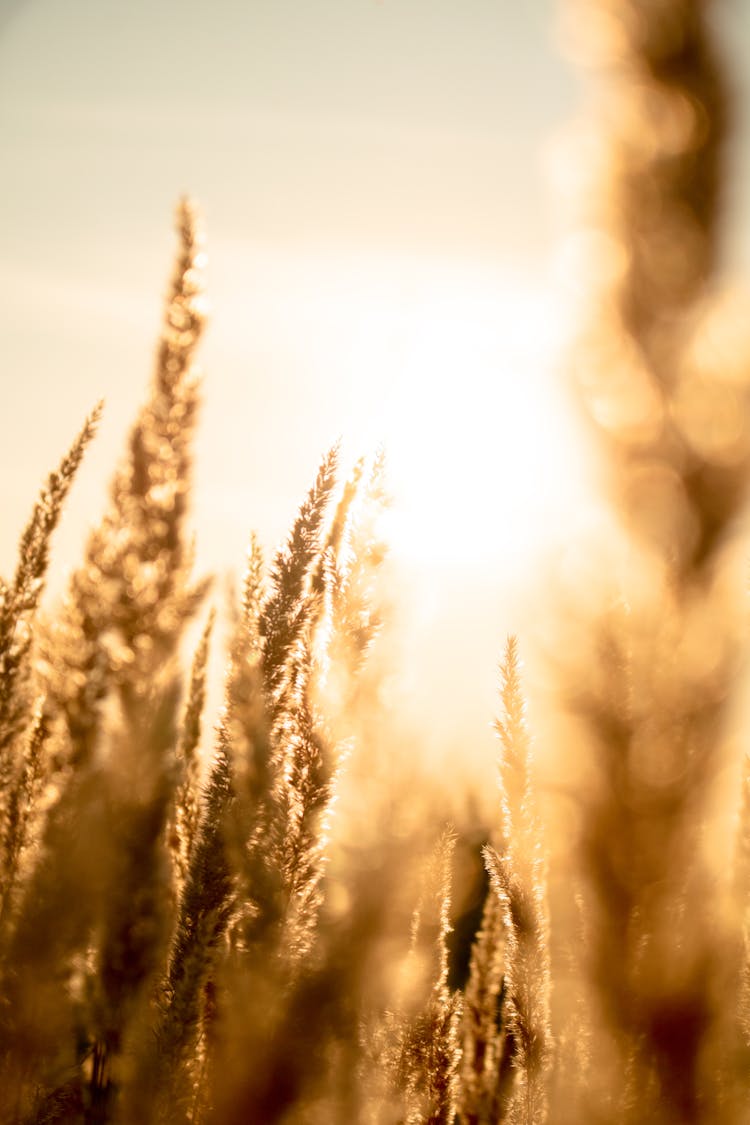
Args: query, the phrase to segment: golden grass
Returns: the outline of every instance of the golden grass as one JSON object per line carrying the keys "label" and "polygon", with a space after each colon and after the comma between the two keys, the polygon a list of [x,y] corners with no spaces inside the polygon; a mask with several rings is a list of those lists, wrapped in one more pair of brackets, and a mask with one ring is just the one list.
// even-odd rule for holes
{"label": "golden grass", "polygon": [[[628,1122],[746,1122],[750,1117],[750,922],[750,761],[729,814],[739,821],[733,862],[707,845],[717,782],[729,768],[726,736],[747,645],[728,551],[744,502],[750,468],[750,357],[716,359],[717,262],[728,98],[701,0],[584,0],[586,47],[601,75],[610,161],[590,221],[608,265],[571,365],[599,442],[625,544],[627,575],[610,592],[547,608],[558,628],[557,695],[567,723],[562,747],[574,808],[567,837],[548,837],[542,819],[516,639],[508,640],[500,670],[499,783],[495,825],[447,827],[426,786],[375,794],[365,825],[343,807],[357,779],[384,779],[378,749],[361,736],[374,694],[367,659],[383,625],[377,578],[384,553],[374,522],[384,498],[382,457],[359,465],[340,488],[336,449],[330,451],[270,567],[251,538],[239,604],[233,609],[221,714],[207,738],[206,677],[215,612],[207,607],[208,581],[194,579],[187,523],[199,388],[192,364],[203,326],[201,237],[195,208],[183,201],[178,212],[179,253],[150,390],[112,484],[110,502],[59,605],[43,617],[40,610],[52,531],[100,414],[96,409],[40,495],[21,539],[16,573],[0,590],[0,1122],[237,1125],[280,1122],[466,1125]],[[483,835],[480,910],[467,948],[451,897],[456,849]],[[189,668],[183,665],[185,629],[200,614],[205,621]]]}

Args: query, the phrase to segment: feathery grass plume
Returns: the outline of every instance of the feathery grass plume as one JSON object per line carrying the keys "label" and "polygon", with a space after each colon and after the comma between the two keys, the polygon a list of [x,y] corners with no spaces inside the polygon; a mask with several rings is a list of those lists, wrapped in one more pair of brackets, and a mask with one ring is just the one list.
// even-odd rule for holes
{"label": "feathery grass plume", "polygon": [[460,1054],[461,993],[450,991],[448,983],[449,972],[447,938],[451,928],[451,865],[455,841],[454,832],[446,831],[439,842],[425,876],[426,888],[414,914],[412,925],[412,952],[415,969],[427,977],[428,997],[417,1015],[407,1014],[397,1032],[400,1042],[396,1079],[403,1092],[407,1122],[412,1125],[453,1125],[457,1106]]}
{"label": "feathery grass plume", "polygon": [[87,949],[94,921],[95,906],[103,892],[112,855],[106,830],[101,777],[90,772],[68,785],[67,799],[52,806],[46,818],[32,869],[19,886],[12,925],[4,935],[1,961],[3,1005],[0,1009],[0,1086],[4,1093],[0,1105],[0,1121],[11,1124],[32,1117],[38,1103],[71,1084],[81,1093],[83,1054],[81,1046],[79,1003],[70,986],[74,957]]}
{"label": "feathery grass plume", "polygon": [[2,880],[0,898],[0,926],[2,926],[6,910],[12,909],[12,898],[16,884],[19,879],[19,868],[23,857],[29,845],[32,832],[39,817],[38,809],[41,786],[46,772],[42,757],[49,733],[44,697],[37,701],[31,713],[31,721],[22,744],[22,760],[7,798],[6,821],[3,842]]}
{"label": "feathery grass plume", "polygon": [[0,805],[5,856],[0,877],[0,915],[3,911],[7,890],[5,883],[6,875],[11,883],[21,842],[14,837],[19,822],[9,807],[14,800],[12,793],[24,784],[20,776],[25,768],[16,741],[23,733],[34,706],[34,689],[31,684],[31,658],[35,617],[44,587],[49,559],[50,540],[59,520],[62,508],[87,446],[95,435],[102,409],[100,403],[86,419],[81,430],[56,471],[50,474],[36,502],[30,519],[21,536],[18,562],[13,580],[8,584],[0,580]]}
{"label": "feathery grass plume", "polygon": [[264,599],[264,576],[265,570],[263,552],[256,534],[252,532],[248,547],[245,571],[243,579],[241,604],[242,622],[249,644],[249,655],[254,658],[258,657],[260,652],[260,641],[259,622]]}
{"label": "feathery grass plume", "polygon": [[[225,683],[224,705],[217,729],[216,750],[200,805],[194,842],[188,852],[185,875],[180,888],[176,923],[170,952],[157,1031],[157,1052],[141,1058],[141,1083],[156,1102],[156,1119],[189,1120],[209,1081],[208,994],[214,986],[220,947],[233,914],[241,916],[243,908],[268,917],[270,896],[262,895],[257,873],[268,868],[267,854],[259,858],[268,843],[264,836],[270,785],[267,720],[259,668],[261,644],[258,631],[263,573],[262,553],[254,535],[248,551],[240,610],[235,619]],[[246,851],[256,857],[256,863],[247,862]],[[251,867],[253,879],[247,880],[247,868]],[[196,656],[196,668],[205,663]]]}
{"label": "feathery grass plume", "polygon": [[[177,695],[174,661],[182,629],[203,593],[189,585],[190,554],[182,536],[190,473],[190,445],[197,404],[197,384],[190,366],[202,325],[198,236],[193,210],[184,203],[178,213],[182,251],[168,301],[151,394],[130,436],[129,456],[114,479],[109,509],[88,540],[83,566],[74,574],[63,609],[45,638],[41,676],[55,738],[62,740],[67,767],[40,838],[36,865],[19,897],[18,919],[9,943],[10,961],[16,963],[13,991],[22,997],[23,1017],[11,1016],[7,1025],[7,1067],[23,1075],[30,1059],[38,1060],[37,1089],[53,1091],[64,1038],[73,1045],[66,1058],[93,1113],[105,1117],[118,1085],[128,1080],[125,1058],[129,1033],[146,1017],[149,990],[164,941],[168,870],[162,839],[172,783],[173,724]],[[65,983],[74,956],[85,956],[92,966],[89,976],[94,994],[79,1012]],[[73,1047],[88,1040],[93,1057],[89,1066]],[[105,725],[102,707],[108,697],[118,704]],[[96,923],[97,955],[87,956]],[[22,1062],[17,1044],[25,1042],[28,1058]],[[55,938],[48,935],[54,917]]]}
{"label": "feathery grass plume", "polygon": [[353,712],[370,648],[379,628],[378,614],[374,604],[374,582],[384,551],[376,533],[376,522],[385,501],[383,484],[384,460],[380,453],[367,474],[365,460],[359,461],[345,485],[327,533],[321,540],[318,560],[312,572],[310,623],[289,666],[290,693],[284,729],[278,728],[287,745],[282,796],[286,820],[283,867],[289,900],[286,914],[290,945],[303,957],[313,939],[315,918],[322,901],[321,883],[326,862],[326,848],[335,794],[339,791],[342,769],[352,739],[343,738],[342,712]]}
{"label": "feathery grass plume", "polygon": [[177,888],[182,887],[186,875],[197,830],[200,808],[199,785],[200,763],[198,752],[201,737],[206,695],[207,665],[209,653],[209,644],[215,621],[215,611],[211,610],[194,655],[187,700],[182,718],[177,756],[180,779],[170,813],[170,824],[168,830],[170,848],[175,866]]}
{"label": "feathery grass plume", "polygon": [[362,816],[374,829],[380,817],[374,805],[376,789],[385,793],[393,781],[383,757],[379,721],[383,675],[383,656],[371,658],[381,626],[385,585],[380,571],[387,554],[379,522],[388,501],[383,484],[384,460],[380,453],[369,468],[363,459],[357,464],[343,491],[324,549],[324,604],[314,646],[313,703],[325,717],[325,741],[334,748],[331,757],[337,806],[344,812],[332,828],[337,847],[351,828],[355,847],[362,847]]}
{"label": "feathery grass plume", "polygon": [[323,459],[314,484],[300,510],[285,547],[276,554],[270,574],[271,590],[263,605],[259,621],[259,633],[263,643],[262,666],[265,689],[274,720],[281,710],[283,692],[287,685],[289,662],[295,653],[298,642],[319,612],[318,600],[311,593],[321,594],[320,560],[322,526],[336,481],[338,450],[334,446]]}
{"label": "feathery grass plume", "polygon": [[[277,553],[270,575],[270,591],[260,607],[252,576],[245,595],[244,618],[246,628],[257,629],[257,637],[245,661],[247,677],[243,688],[249,708],[250,731],[245,730],[245,749],[252,759],[243,767],[256,799],[256,828],[262,830],[266,857],[257,850],[261,839],[256,830],[246,849],[246,860],[273,901],[265,901],[271,917],[278,913],[277,893],[281,890],[287,937],[301,957],[312,929],[320,875],[322,815],[330,800],[334,762],[318,717],[314,712],[311,689],[315,635],[321,623],[326,597],[324,521],[336,480],[337,448],[325,455],[313,486],[300,509],[285,547]],[[255,912],[255,926],[265,912]],[[275,873],[268,870],[269,858]]]}
{"label": "feathery grass plume", "polygon": [[[331,454],[323,462],[316,484],[302,507],[284,550],[277,555],[270,593],[262,599],[258,553],[251,551],[245,587],[243,616],[247,640],[244,660],[237,661],[228,725],[235,753],[236,801],[232,806],[230,852],[238,858],[238,915],[232,931],[235,949],[225,968],[230,1024],[235,1029],[221,1049],[231,1071],[233,1058],[259,1056],[278,1049],[280,1029],[308,989],[311,964],[325,964],[329,915],[324,902],[323,872],[327,861],[328,822],[341,756],[319,704],[319,680],[331,670],[331,662],[350,661],[351,653],[337,652],[336,612],[343,612],[342,599],[355,597],[347,575],[357,563],[349,554],[354,512],[364,486],[359,465],[345,488],[326,532],[323,521],[335,481]],[[357,1037],[344,1046],[335,1028],[321,1029],[321,1050],[327,1042],[337,1057],[350,1057]],[[330,1011],[346,1002],[331,983]],[[362,591],[356,613],[367,613]],[[241,1089],[249,1085],[243,1074],[235,1080]],[[331,1098],[330,1079],[321,1098]],[[314,1111],[304,1102],[307,1116]]]}
{"label": "feathery grass plume", "polygon": [[[151,995],[156,984],[169,937],[170,866],[163,840],[173,784],[171,769],[164,768],[159,780],[151,780],[145,792],[135,785],[129,794],[124,788],[124,777],[118,772],[109,775],[106,807],[113,852],[98,937],[92,1030],[92,1061],[88,1092],[91,1103],[102,1111],[112,1105],[112,1115],[134,1124],[142,1120],[132,1091],[133,1056],[140,1040],[150,1035]],[[158,688],[151,699],[142,694],[140,710],[129,717],[125,729],[113,738],[112,750],[135,770],[147,759],[167,761],[175,743],[180,683],[175,676],[169,683]]]}
{"label": "feathery grass plume", "polygon": [[360,493],[365,461],[362,457],[356,464],[352,473],[347,479],[334,511],[310,580],[311,590],[322,599],[317,614],[317,625],[313,639],[315,661],[318,671],[317,680],[326,682],[331,667],[332,657],[331,649],[335,638],[333,627],[334,603],[341,603],[343,588],[350,562],[349,543],[352,525],[352,511]]}
{"label": "feathery grass plume", "polygon": [[[277,998],[271,984],[284,987],[277,974],[283,913],[280,855],[285,826],[279,800],[279,756],[274,752],[272,708],[266,693],[262,664],[265,639],[260,634],[265,585],[263,555],[255,534],[249,544],[239,613],[235,616],[226,681],[224,707],[218,729],[217,756],[209,780],[209,789],[194,864],[195,895],[193,904],[184,895],[177,935],[193,924],[193,938],[175,946],[170,966],[170,1005],[167,1016],[177,1029],[173,1034],[198,1087],[192,1111],[203,1120],[214,1100],[213,1090],[230,1082],[222,1069],[227,1056],[235,1058],[235,1039],[245,1044],[239,1050],[248,1057],[260,1049],[273,1022]],[[174,1002],[179,999],[176,983],[193,1005],[189,1020],[182,1017]],[[190,1058],[186,1049],[196,1037],[195,1014],[199,1033],[197,1054]],[[229,949],[220,946],[226,934]],[[268,1000],[265,1006],[258,1001],[261,994]]]}
{"label": "feathery grass plume", "polygon": [[[0,1077],[5,1093],[6,1107],[0,1114],[22,1113],[30,1104],[25,1074],[31,1073],[39,1044],[33,1032],[37,1006],[56,1017],[58,1006],[53,990],[31,988],[27,994],[23,988],[25,952],[18,965],[13,955],[18,906],[24,887],[18,885],[19,866],[32,824],[37,820],[39,792],[46,765],[42,748],[47,736],[47,724],[38,704],[39,689],[33,681],[32,658],[37,611],[47,572],[51,536],[59,520],[61,510],[87,446],[95,434],[101,412],[99,405],[88,417],[74,443],[56,471],[49,475],[21,538],[18,566],[11,584],[0,581],[0,807],[3,859],[0,887],[1,944],[5,1001],[0,1017]],[[15,1025],[14,1000],[31,1008],[30,1018],[23,1017],[21,1030]],[[46,1040],[54,1048],[53,1035]]]}
{"label": "feathery grass plume", "polygon": [[281,857],[281,870],[284,889],[287,952],[293,960],[299,960],[307,953],[314,934],[315,917],[321,901],[320,886],[336,766],[333,748],[323,730],[320,716],[316,715],[311,698],[313,672],[311,647],[306,644],[293,675],[293,684],[289,699],[290,706],[284,722],[285,760],[280,802],[285,824]]}
{"label": "feathery grass plume", "polygon": [[[270,596],[262,598],[262,557],[256,541],[251,541],[243,587],[242,606],[232,643],[225,709],[220,725],[217,758],[210,776],[204,817],[182,899],[167,988],[168,1002],[160,1038],[165,1052],[184,1051],[196,1037],[199,1025],[201,993],[214,964],[217,944],[225,931],[237,892],[238,915],[234,927],[239,953],[257,962],[246,969],[254,978],[272,952],[294,961],[290,943],[312,930],[305,920],[312,910],[317,838],[311,821],[321,804],[317,734],[313,730],[305,671],[309,674],[310,637],[320,613],[322,592],[315,576],[321,573],[320,527],[335,479],[335,455],[328,455],[295,523],[286,548],[277,554]],[[288,942],[277,928],[284,920]]]}
{"label": "feathery grass plume", "polygon": [[[232,927],[233,950],[220,975],[232,1034],[224,1032],[218,1055],[231,1070],[237,1057],[255,1057],[276,1049],[280,1027],[308,988],[310,963],[321,956],[320,917],[327,817],[335,781],[336,757],[313,698],[313,685],[332,639],[325,612],[333,597],[334,575],[343,575],[342,547],[347,535],[348,516],[359,482],[357,473],[338,506],[325,536],[323,520],[335,481],[333,455],[328,455],[298,516],[285,548],[277,554],[270,592],[264,599],[261,559],[256,543],[250,548],[223,727],[234,770],[233,799],[228,814],[227,853],[237,873],[236,915]],[[235,1078],[240,1089],[249,1087],[246,1075]],[[219,1082],[224,1071],[213,1068]]]}
{"label": "feathery grass plume", "polygon": [[97,733],[95,719],[113,683],[126,706],[173,655],[184,624],[193,615],[205,592],[206,584],[190,585],[192,550],[183,533],[191,478],[192,442],[199,400],[199,382],[193,362],[205,320],[202,275],[205,259],[196,209],[184,199],[176,212],[180,247],[176,268],[168,296],[150,395],[130,434],[127,457],[114,478],[109,508],[88,541],[83,566],[73,575],[63,608],[49,638],[45,664],[50,701],[65,719],[73,754],[78,758],[94,752]]}
{"label": "feathery grass plume", "polygon": [[486,1125],[502,1119],[502,1110],[509,1100],[508,1083],[512,1076],[513,1051],[504,1049],[503,1023],[502,1019],[504,954],[503,919],[498,894],[486,894],[480,927],[473,944],[464,996],[462,1024],[462,1045],[458,1116],[463,1125]]}
{"label": "feathery grass plume", "polygon": [[236,643],[227,712],[227,730],[238,774],[238,812],[244,823],[237,822],[235,833],[245,879],[246,908],[241,926],[243,947],[252,948],[284,915],[292,929],[304,928],[301,896],[307,886],[311,908],[316,825],[311,824],[326,798],[322,746],[313,715],[310,690],[314,636],[322,615],[325,595],[323,523],[335,484],[337,453],[335,448],[324,457],[313,486],[300,509],[285,546],[277,552],[270,574],[270,592],[263,598],[262,558],[256,541],[251,543],[243,588],[241,624]]}
{"label": "feathery grass plume", "polygon": [[0,750],[3,780],[12,769],[6,761],[12,740],[23,727],[28,709],[28,700],[23,693],[29,674],[29,656],[32,640],[32,624],[44,587],[49,560],[50,540],[59,520],[63,505],[88,445],[96,433],[102,410],[100,403],[86,419],[73,444],[55,472],[51,472],[35,504],[31,517],[22,534],[19,546],[19,559],[12,583],[0,582]]}
{"label": "feathery grass plume", "polygon": [[329,572],[328,585],[332,584],[330,577],[330,570],[338,570],[339,557],[345,549],[346,543],[350,531],[352,508],[359,493],[365,466],[365,458],[360,458],[346,482],[334,512],[313,580],[314,585],[320,590],[326,586],[326,572]]}
{"label": "feathery grass plume", "polygon": [[[547,1083],[551,1049],[550,1010],[550,970],[545,861],[542,851],[540,823],[536,814],[531,773],[531,745],[526,725],[516,637],[508,637],[501,672],[502,713],[496,725],[502,748],[500,762],[501,826],[498,846],[488,845],[484,852],[492,890],[500,906],[504,970],[501,1014],[502,1030],[489,1045],[496,1072],[484,1078],[494,1100],[493,1113],[502,1113],[502,1119],[522,1125],[537,1125],[547,1119]],[[515,1073],[515,1082],[508,1083],[508,1059]]]}
{"label": "feathery grass plume", "polygon": [[323,536],[323,521],[334,489],[337,451],[333,450],[324,458],[313,487],[300,510],[285,548],[278,552],[271,574],[271,591],[264,601],[259,595],[260,568],[251,551],[242,614],[249,637],[257,633],[245,660],[246,677],[243,687],[245,749],[250,756],[243,762],[245,798],[253,798],[255,829],[245,848],[251,902],[260,891],[265,903],[256,902],[250,916],[255,938],[246,929],[245,940],[252,944],[270,921],[284,916],[287,952],[293,961],[291,946],[302,956],[313,928],[321,872],[323,816],[330,799],[334,760],[312,700],[316,636],[320,632],[329,584],[328,572],[335,559],[351,497],[345,492],[326,540]]}
{"label": "feathery grass plume", "polygon": [[139,1079],[132,1092],[132,1104],[145,1114],[150,1108],[156,1120],[187,1121],[196,1096],[196,1084],[204,1057],[206,990],[214,972],[218,947],[226,931],[234,905],[235,879],[228,860],[225,835],[227,812],[233,789],[228,748],[220,727],[217,751],[206,786],[198,829],[180,896],[156,1036],[156,1050],[142,1054],[139,1060]]}
{"label": "feathery grass plume", "polygon": [[285,824],[280,802],[281,766],[273,735],[273,721],[263,673],[263,656],[266,640],[261,636],[260,627],[264,604],[264,556],[255,535],[249,545],[243,585],[241,613],[236,634],[224,727],[231,746],[237,800],[230,811],[229,845],[238,879],[238,910],[235,939],[239,950],[260,958],[277,939],[275,932],[283,913],[281,894],[282,881],[280,856]]}
{"label": "feathery grass plume", "polygon": [[[332,528],[339,529],[336,542],[330,537],[336,561],[329,580],[330,592],[331,635],[329,661],[332,667],[346,672],[351,688],[355,692],[368,655],[381,626],[380,609],[375,602],[375,582],[386,555],[386,547],[377,529],[378,518],[389,502],[385,484],[385,455],[380,450],[365,477],[365,461],[359,462],[347,485]],[[344,691],[341,703],[343,711],[356,707],[356,698]]]}
{"label": "feathery grass plume", "polygon": [[[724,923],[722,873],[710,867],[702,840],[713,782],[722,763],[722,740],[741,642],[727,595],[722,553],[745,496],[750,462],[750,363],[735,381],[711,347],[712,287],[720,243],[720,207],[728,101],[711,34],[709,4],[701,0],[665,0],[657,4],[587,0],[574,9],[604,80],[600,88],[606,113],[610,176],[591,221],[603,286],[593,297],[592,326],[574,356],[575,373],[613,479],[615,502],[631,534],[631,577],[623,611],[593,606],[587,655],[568,650],[566,701],[578,721],[580,745],[590,747],[590,775],[581,813],[581,859],[589,884],[590,977],[602,1018],[592,1065],[608,1075],[607,1090],[590,1105],[591,1116],[670,1123],[734,1119],[723,1098],[712,1057],[726,1032],[724,1012],[737,942]],[[720,423],[727,397],[732,402],[732,427]]]}
{"label": "feathery grass plume", "polygon": [[[199,605],[206,585],[191,586],[192,549],[184,533],[191,473],[192,441],[198,403],[198,383],[192,360],[203,328],[202,249],[195,210],[184,200],[178,210],[179,256],[167,303],[151,394],[131,433],[128,459],[114,480],[111,508],[90,541],[84,582],[96,581],[96,589],[86,589],[82,607],[91,621],[104,609],[100,642],[106,647],[114,631],[116,649],[109,649],[110,670],[120,701],[122,729],[107,767],[112,783],[112,829],[118,841],[117,891],[105,902],[98,974],[100,993],[94,1031],[94,1065],[90,1083],[91,1099],[106,1098],[118,1079],[110,1073],[128,1049],[128,1037],[148,1017],[149,989],[153,985],[168,935],[165,913],[169,875],[164,839],[174,782],[173,741],[178,690],[174,664],[183,629]],[[122,1111],[137,1119],[126,1098]],[[138,780],[128,788],[125,775]],[[105,597],[97,591],[103,582]]]}

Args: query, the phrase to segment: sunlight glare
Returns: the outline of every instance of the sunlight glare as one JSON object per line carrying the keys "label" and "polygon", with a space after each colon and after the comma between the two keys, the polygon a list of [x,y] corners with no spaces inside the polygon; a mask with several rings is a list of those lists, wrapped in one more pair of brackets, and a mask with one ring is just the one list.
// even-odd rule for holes
{"label": "sunlight glare", "polygon": [[527,566],[531,555],[561,526],[565,509],[575,502],[577,473],[580,469],[573,438],[572,413],[555,378],[563,327],[550,295],[532,288],[521,279],[479,276],[453,276],[432,285],[417,304],[404,312],[400,375],[391,388],[381,420],[395,498],[390,531],[394,550],[431,565],[466,565],[504,570]]}
{"label": "sunlight glare", "polygon": [[[270,251],[257,247],[223,244],[212,257],[215,318],[207,342],[206,368],[223,372],[207,402],[206,462],[222,468],[199,494],[201,514],[212,527],[211,542],[221,543],[232,533],[238,508],[256,512],[264,536],[276,543],[286,527],[270,527],[254,490],[244,502],[237,489],[273,464],[277,490],[288,487],[290,505],[308,481],[321,450],[341,437],[343,468],[380,447],[385,451],[388,490],[394,499],[383,528],[393,556],[424,577],[444,569],[500,579],[526,578],[532,559],[563,535],[585,494],[586,467],[578,418],[568,397],[563,371],[570,317],[556,281],[519,264],[384,255]],[[253,393],[253,439],[248,444],[245,411],[236,408]],[[278,418],[284,417],[285,446],[279,447]]]}

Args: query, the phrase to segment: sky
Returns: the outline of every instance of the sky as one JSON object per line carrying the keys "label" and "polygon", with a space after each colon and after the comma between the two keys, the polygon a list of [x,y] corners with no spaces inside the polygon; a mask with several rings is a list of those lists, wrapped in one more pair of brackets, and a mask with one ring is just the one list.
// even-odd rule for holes
{"label": "sky", "polygon": [[[96,520],[129,424],[146,392],[174,249],[173,208],[181,193],[192,195],[202,207],[207,232],[210,323],[201,353],[205,399],[197,451],[194,519],[201,567],[219,573],[240,568],[249,531],[255,528],[270,551],[283,537],[327,447],[342,437],[345,463],[383,443],[394,502],[389,528],[400,585],[403,676],[416,715],[444,707],[435,738],[484,740],[492,717],[497,663],[507,631],[521,630],[536,600],[528,579],[537,562],[561,567],[576,527],[595,507],[591,467],[560,368],[578,281],[566,229],[569,180],[563,138],[585,105],[586,89],[565,48],[564,19],[550,0],[149,0],[0,0],[0,574],[12,571],[17,540],[42,478],[62,455],[93,403],[105,398],[105,419],[74,488],[56,543],[53,592],[76,561],[83,531]],[[740,112],[732,179],[727,268],[741,271],[750,263],[749,126]],[[750,62],[750,12],[741,0],[726,0],[719,18],[742,108]]]}

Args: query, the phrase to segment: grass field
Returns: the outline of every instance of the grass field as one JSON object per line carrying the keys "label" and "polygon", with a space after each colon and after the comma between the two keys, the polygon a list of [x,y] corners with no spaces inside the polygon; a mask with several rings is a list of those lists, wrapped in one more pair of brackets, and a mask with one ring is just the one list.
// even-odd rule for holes
{"label": "grass field", "polygon": [[[112,480],[108,507],[89,535],[61,599],[42,602],[55,527],[101,416],[97,406],[40,492],[20,539],[16,571],[0,586],[0,1123],[400,1124],[746,1123],[750,1118],[750,779],[741,697],[747,658],[747,546],[740,534],[750,468],[750,354],[745,346],[748,300],[721,285],[722,205],[731,103],[702,0],[582,0],[583,53],[595,77],[601,154],[584,231],[593,278],[584,324],[566,363],[599,452],[616,534],[583,546],[587,566],[567,593],[539,599],[552,690],[543,738],[555,740],[555,779],[539,769],[549,756],[528,725],[520,641],[511,635],[502,650],[497,718],[498,787],[492,824],[449,808],[441,785],[382,745],[385,674],[379,645],[391,626],[380,515],[388,500],[384,458],[364,459],[342,474],[337,447],[327,452],[280,548],[268,561],[253,537],[230,609],[195,569],[190,524],[193,443],[202,392],[193,365],[204,325],[203,237],[197,208],[185,199],[177,211],[178,250],[151,385]],[[208,667],[220,613],[229,636],[219,714],[207,710]]]}

